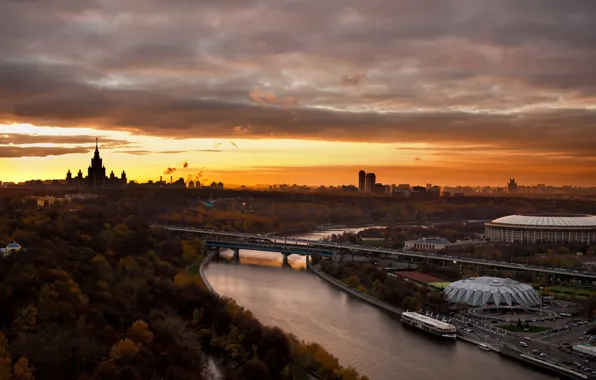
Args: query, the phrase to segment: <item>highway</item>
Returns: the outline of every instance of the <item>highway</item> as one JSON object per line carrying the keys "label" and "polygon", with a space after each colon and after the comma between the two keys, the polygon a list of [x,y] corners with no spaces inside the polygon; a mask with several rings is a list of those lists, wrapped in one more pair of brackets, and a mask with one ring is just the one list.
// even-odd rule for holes
{"label": "highway", "polygon": [[596,273],[578,271],[521,264],[472,258],[441,254],[389,249],[338,243],[274,236],[270,235],[230,232],[191,228],[179,226],[159,225],[154,225],[151,227],[161,227],[167,230],[176,232],[191,233],[221,237],[268,240],[275,244],[285,245],[286,244],[298,244],[311,245],[322,248],[333,248],[347,250],[356,253],[364,253],[368,254],[373,253],[384,255],[390,258],[400,256],[443,261],[450,261],[456,263],[462,263],[519,270],[545,273],[554,274],[585,279],[596,280]]}

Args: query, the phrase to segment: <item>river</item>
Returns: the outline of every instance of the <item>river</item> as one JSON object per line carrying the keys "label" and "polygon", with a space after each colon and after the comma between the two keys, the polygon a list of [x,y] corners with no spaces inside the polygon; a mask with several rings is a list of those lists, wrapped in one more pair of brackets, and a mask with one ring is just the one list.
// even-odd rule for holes
{"label": "river", "polygon": [[[556,378],[490,352],[481,350],[474,345],[459,341],[455,343],[443,342],[418,331],[403,328],[398,319],[362,301],[353,298],[312,274],[300,269],[305,267],[305,258],[298,256],[289,256],[289,262],[294,269],[282,267],[282,255],[255,251],[240,251],[241,265],[211,262],[206,271],[207,278],[218,293],[232,298],[239,304],[250,310],[264,324],[277,326],[303,340],[317,342],[338,358],[342,365],[353,367],[373,380],[465,380],[544,380]],[[320,231],[296,235],[303,238],[316,239],[335,233],[359,230],[353,228],[340,231]]]}

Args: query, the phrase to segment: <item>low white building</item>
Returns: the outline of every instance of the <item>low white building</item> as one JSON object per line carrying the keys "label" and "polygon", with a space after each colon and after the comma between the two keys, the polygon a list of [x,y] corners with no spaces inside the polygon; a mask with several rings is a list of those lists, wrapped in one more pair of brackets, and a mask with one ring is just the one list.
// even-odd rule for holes
{"label": "low white building", "polygon": [[438,237],[426,237],[416,240],[406,241],[404,247],[407,250],[430,251],[446,251],[456,249],[460,249],[472,246],[481,246],[486,245],[486,240],[465,240],[461,241],[459,240],[453,243],[448,240],[449,239]]}
{"label": "low white building", "polygon": [[20,251],[22,248],[20,245],[15,242],[8,244],[6,248],[0,248],[0,256],[5,257],[6,257]]}

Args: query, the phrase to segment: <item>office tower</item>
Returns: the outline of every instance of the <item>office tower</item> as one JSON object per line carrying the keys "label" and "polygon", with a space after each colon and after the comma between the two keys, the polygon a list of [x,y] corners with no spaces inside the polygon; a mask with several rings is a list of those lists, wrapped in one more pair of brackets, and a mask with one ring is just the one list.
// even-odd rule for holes
{"label": "office tower", "polygon": [[365,177],[365,192],[370,193],[372,192],[372,189],[376,183],[376,175],[373,173],[367,173]]}
{"label": "office tower", "polygon": [[365,192],[366,174],[367,173],[363,170],[360,170],[358,174],[358,188],[359,192]]}

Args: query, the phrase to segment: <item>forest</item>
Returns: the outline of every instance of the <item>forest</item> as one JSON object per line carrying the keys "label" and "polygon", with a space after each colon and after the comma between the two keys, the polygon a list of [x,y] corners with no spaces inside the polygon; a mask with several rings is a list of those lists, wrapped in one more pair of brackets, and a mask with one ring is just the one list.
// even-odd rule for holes
{"label": "forest", "polygon": [[303,379],[307,370],[331,380],[366,379],[351,368],[342,368],[336,359],[317,344],[301,342],[277,328],[264,326],[247,311],[231,300],[219,298],[208,291],[198,276],[191,275],[185,269],[203,257],[201,242],[197,239],[183,240],[168,235],[163,229],[150,227],[150,221],[184,211],[176,199],[123,192],[104,195],[94,199],[74,200],[67,204],[56,203],[39,208],[36,202],[15,194],[0,197],[0,246],[16,240],[26,249],[0,259],[0,379],[208,379],[205,367],[207,358],[215,359],[227,379]]}
{"label": "forest", "polygon": [[[135,216],[155,222],[187,225],[233,231],[270,232],[274,231],[310,229],[322,224],[347,224],[351,225],[407,223],[412,222],[438,222],[493,219],[511,214],[534,213],[596,213],[596,203],[578,200],[470,197],[443,197],[424,199],[401,197],[381,197],[344,194],[300,193],[265,191],[207,189],[157,188],[137,186],[124,189],[104,189],[97,192],[102,196],[89,203],[101,208],[111,200],[120,198],[124,202],[129,202]],[[28,195],[46,196],[47,191],[1,189],[2,193],[9,199],[15,196],[21,197]],[[66,191],[51,193],[56,196],[63,195]],[[214,207],[206,207],[203,202],[210,202]]]}
{"label": "forest", "polygon": [[424,285],[414,283],[392,275],[375,265],[368,263],[347,261],[342,263],[321,260],[318,263],[322,271],[331,276],[345,283],[349,286],[359,291],[367,294],[397,307],[409,310],[417,310],[426,309],[443,312],[447,310],[447,304],[444,299],[442,291],[434,291],[430,288]]}
{"label": "forest", "polygon": [[[416,200],[310,193],[288,193],[216,190],[164,189],[134,187],[119,190],[109,189],[94,191],[96,198],[71,200],[39,206],[31,196],[46,196],[46,191],[0,189],[0,247],[16,240],[25,250],[0,260],[0,379],[162,379],[202,379],[207,358],[213,358],[221,365],[227,379],[301,379],[307,369],[326,379],[365,379],[352,369],[341,367],[337,360],[316,343],[304,343],[276,328],[262,326],[250,313],[230,300],[219,298],[208,292],[200,280],[184,270],[203,257],[200,241],[175,238],[151,225],[165,223],[234,231],[267,232],[315,228],[322,224],[361,224],[478,219],[489,219],[512,213],[535,212],[594,212],[596,206],[575,201],[565,201],[488,198],[465,198]],[[388,277],[374,268],[346,266],[342,269],[326,268],[333,277],[350,280],[356,288],[361,286],[390,303],[407,308],[439,304],[436,292]],[[59,199],[65,192],[53,192]]]}

